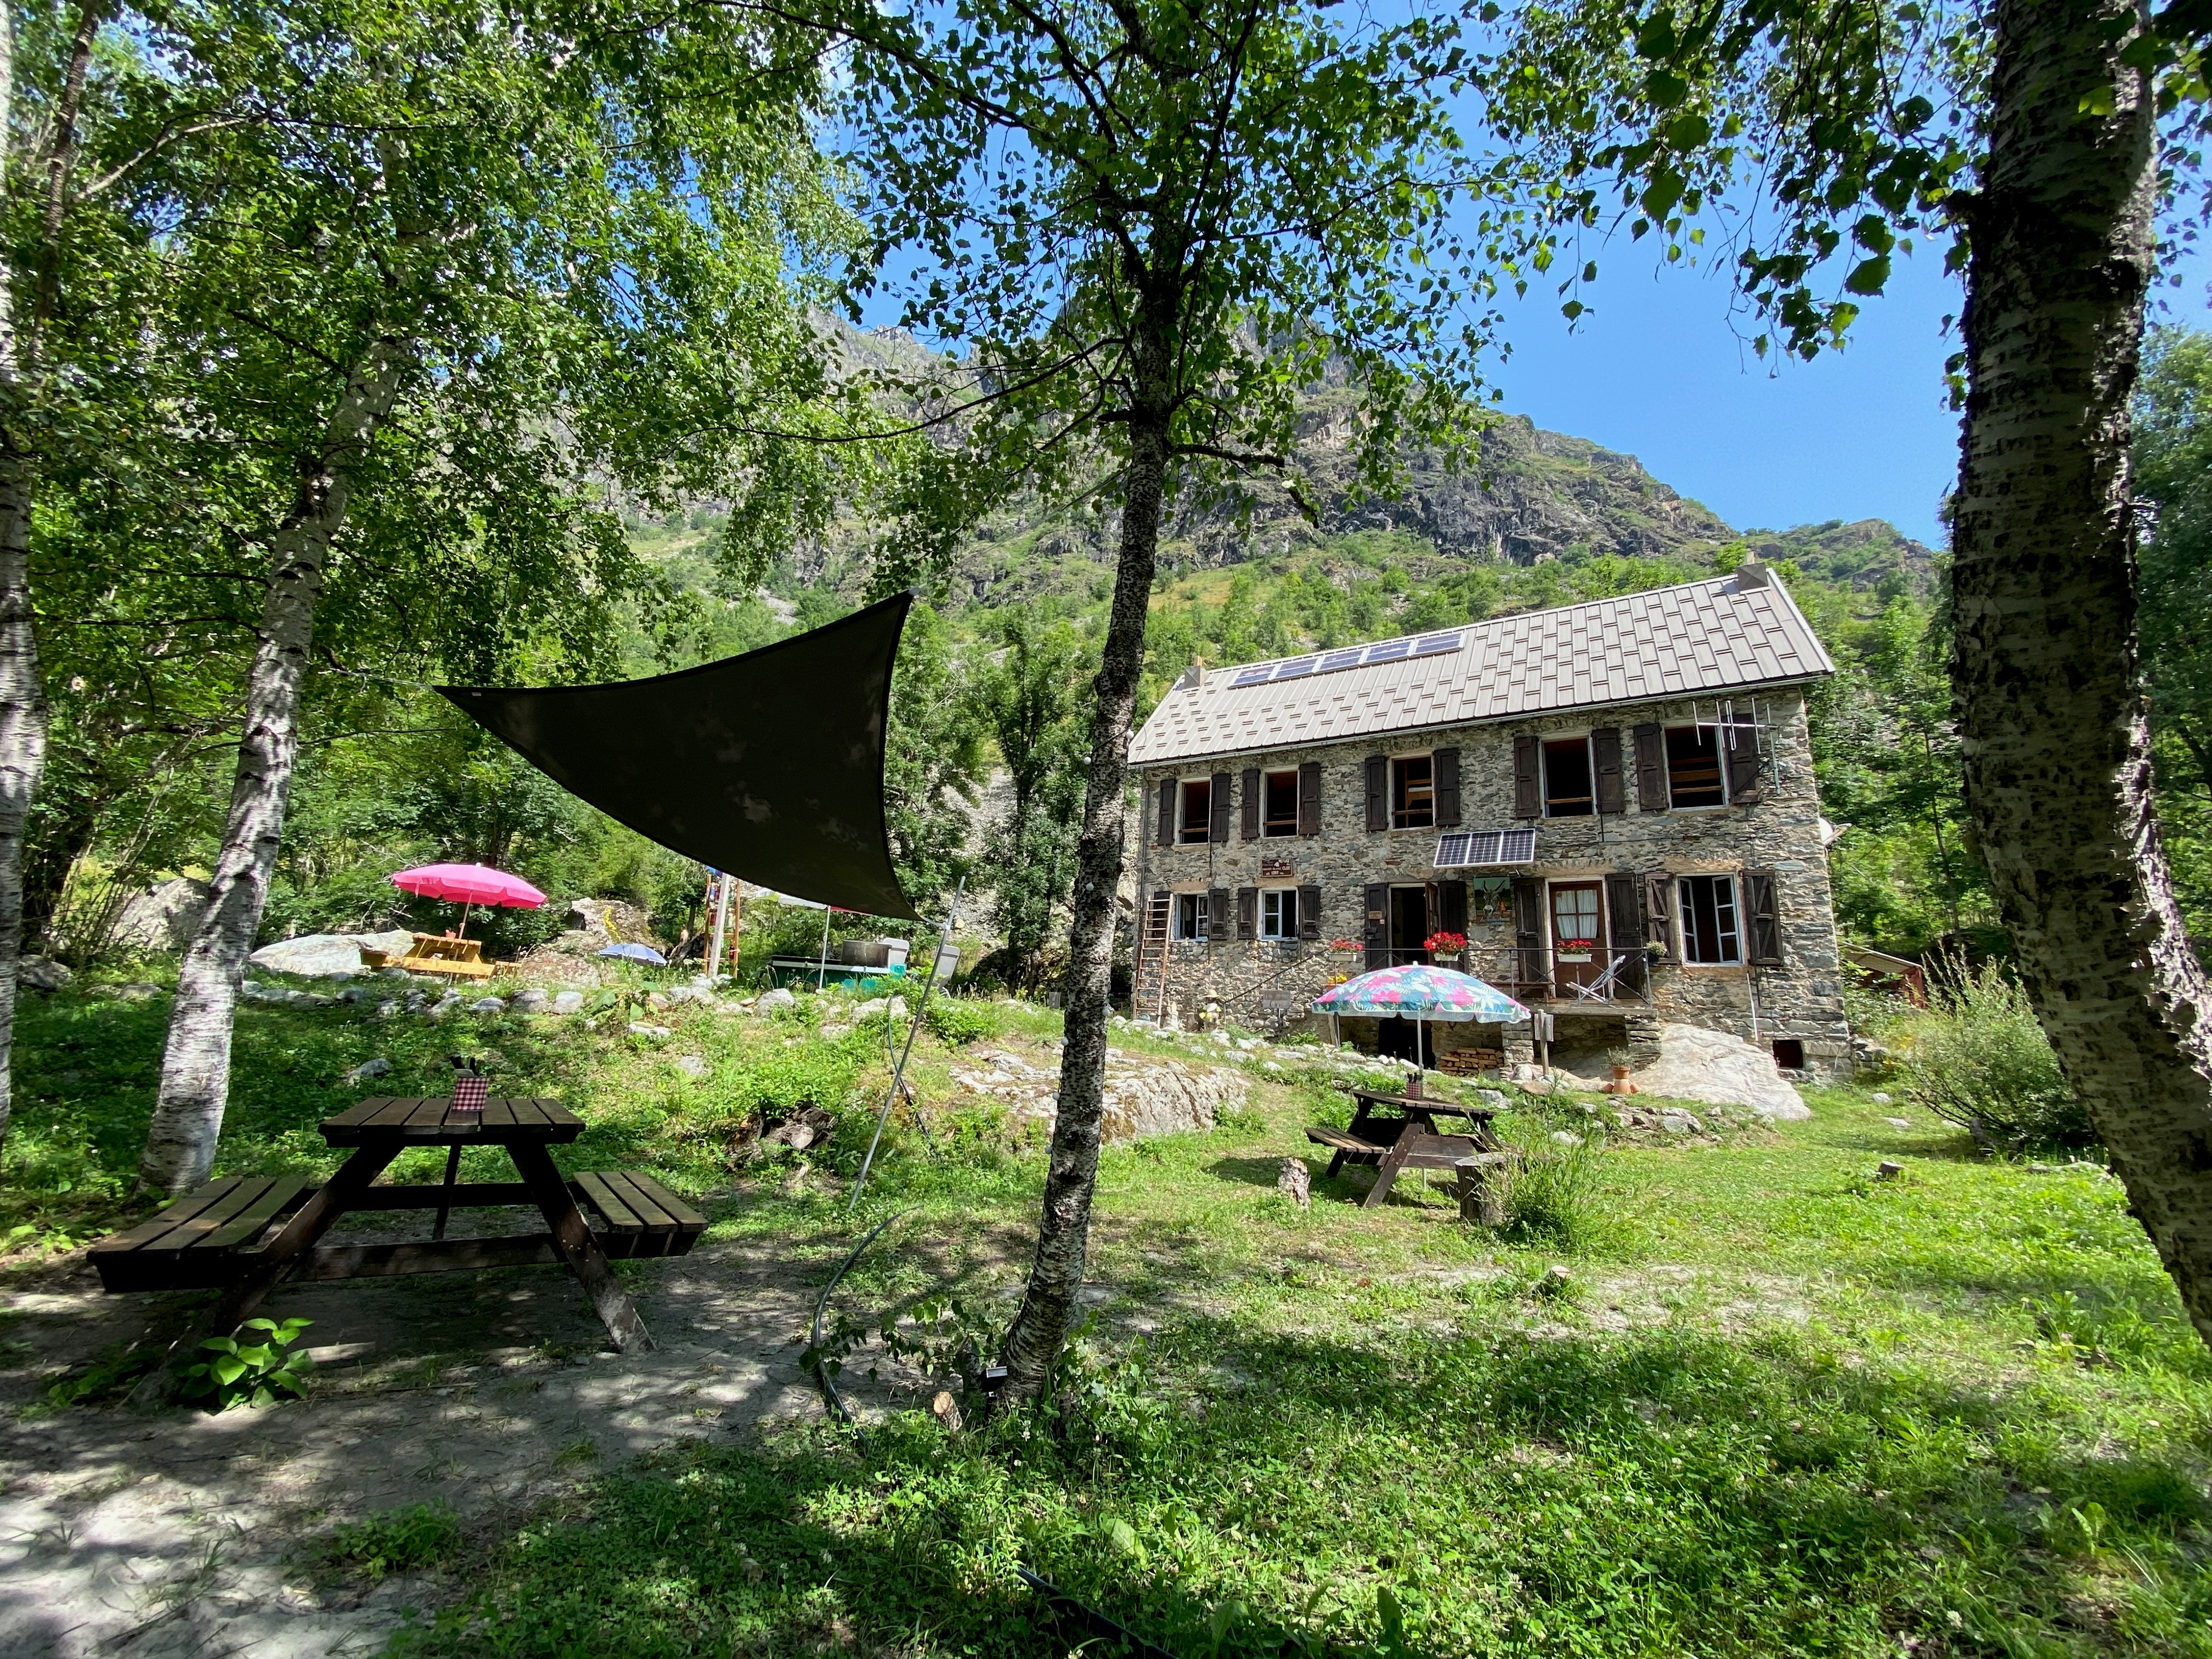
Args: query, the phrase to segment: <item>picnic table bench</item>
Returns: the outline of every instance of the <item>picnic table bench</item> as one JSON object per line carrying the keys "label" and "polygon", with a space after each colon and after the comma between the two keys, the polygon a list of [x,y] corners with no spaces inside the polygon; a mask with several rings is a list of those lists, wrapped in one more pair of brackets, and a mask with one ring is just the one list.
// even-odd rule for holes
{"label": "picnic table bench", "polygon": [[[98,1243],[89,1255],[109,1292],[220,1288],[229,1291],[208,1323],[218,1334],[235,1328],[278,1283],[562,1262],[578,1276],[618,1349],[651,1340],[607,1265],[610,1260],[687,1254],[705,1227],[705,1217],[644,1171],[585,1171],[564,1181],[546,1148],[577,1139],[584,1121],[554,1100],[494,1097],[479,1114],[455,1114],[445,1097],[372,1097],[319,1126],[327,1145],[356,1149],[326,1183],[296,1176],[229,1176],[205,1184],[133,1228]],[[346,1212],[432,1209],[437,1217],[431,1239],[376,1244],[322,1244],[319,1240]],[[519,1236],[446,1239],[446,1219],[453,1208],[535,1205],[548,1231]],[[443,1183],[377,1183],[377,1178],[406,1147],[441,1144],[449,1148]],[[456,1182],[460,1152],[476,1144],[504,1147],[520,1181]]]}
{"label": "picnic table bench", "polygon": [[[1488,1107],[1462,1107],[1450,1103],[1374,1090],[1351,1088],[1346,1091],[1358,1102],[1352,1124],[1341,1129],[1330,1126],[1311,1126],[1306,1131],[1308,1140],[1331,1149],[1333,1156],[1325,1174],[1334,1177],[1348,1161],[1375,1165],[1377,1178],[1363,1200],[1363,1207],[1376,1207],[1384,1203],[1400,1172],[1405,1169],[1455,1170],[1462,1158],[1503,1150],[1488,1126],[1497,1114]],[[1467,1121],[1468,1133],[1449,1133],[1438,1127],[1438,1118]]]}
{"label": "picnic table bench", "polygon": [[395,966],[411,972],[480,979],[490,978],[495,971],[494,964],[481,959],[482,941],[447,936],[416,933],[407,951],[397,956],[367,947],[361,953],[365,965],[373,968]]}

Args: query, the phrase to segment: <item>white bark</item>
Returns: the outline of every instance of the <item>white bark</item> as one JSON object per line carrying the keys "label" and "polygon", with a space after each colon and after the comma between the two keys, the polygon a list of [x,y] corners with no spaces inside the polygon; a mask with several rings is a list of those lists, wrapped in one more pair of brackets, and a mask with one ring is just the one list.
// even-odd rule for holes
{"label": "white bark", "polygon": [[298,709],[319,599],[333,539],[344,522],[355,466],[398,397],[408,356],[400,342],[377,342],[352,372],[329,421],[319,455],[305,466],[295,504],[272,539],[268,589],[248,688],[233,796],[207,909],[182,958],[154,1114],[139,1172],[143,1184],[168,1194],[185,1191],[207,1179],[227,1104],[233,1022],[243,970],[266,903],[296,758]]}
{"label": "white bark", "polygon": [[[2075,7],[2008,0],[1997,6],[1991,146],[1982,191],[1971,206],[1972,255],[1966,331],[1971,384],[1954,531],[1955,678],[1968,805],[2034,1006],[2198,1332],[2212,1343],[2212,1068],[2206,1035],[2212,988],[2188,946],[2158,839],[2148,729],[2136,653],[2135,527],[2128,477],[2129,405],[2153,264],[2156,141],[2148,78],[2118,59],[2125,40],[2100,32],[2106,21],[2142,22],[2142,9],[2124,0]],[[2080,113],[2082,92],[2110,86],[2115,112],[2101,118]]]}

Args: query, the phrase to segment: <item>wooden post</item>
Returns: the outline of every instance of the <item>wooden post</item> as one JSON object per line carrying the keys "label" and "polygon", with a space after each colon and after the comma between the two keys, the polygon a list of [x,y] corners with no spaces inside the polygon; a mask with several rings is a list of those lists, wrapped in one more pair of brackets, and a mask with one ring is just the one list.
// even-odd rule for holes
{"label": "wooden post", "polygon": [[1469,1156],[1455,1161],[1462,1220],[1494,1228],[1504,1225],[1507,1217],[1500,1184],[1492,1176],[1506,1163],[1506,1154],[1489,1153]]}

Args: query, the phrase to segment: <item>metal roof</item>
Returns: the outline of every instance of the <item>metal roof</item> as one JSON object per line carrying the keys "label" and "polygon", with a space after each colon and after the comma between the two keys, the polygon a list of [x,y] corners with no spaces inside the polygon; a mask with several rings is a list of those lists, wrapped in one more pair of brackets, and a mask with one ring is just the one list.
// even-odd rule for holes
{"label": "metal roof", "polygon": [[[1376,662],[1374,646],[1204,671],[1198,684],[1179,680],[1133,739],[1130,763],[1139,766],[1623,703],[1742,691],[1831,675],[1835,668],[1803,615],[1769,568],[1753,561],[1731,576],[1539,611],[1518,613],[1415,637],[1403,653]],[[1457,634],[1456,648],[1438,648],[1440,635]],[[1328,669],[1358,651],[1357,665]]]}

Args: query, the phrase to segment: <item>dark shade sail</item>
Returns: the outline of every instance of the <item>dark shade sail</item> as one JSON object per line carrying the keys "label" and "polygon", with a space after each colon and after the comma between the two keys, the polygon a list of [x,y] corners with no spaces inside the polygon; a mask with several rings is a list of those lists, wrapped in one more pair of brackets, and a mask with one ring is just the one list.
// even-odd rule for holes
{"label": "dark shade sail", "polygon": [[902,594],[837,622],[738,657],[665,676],[616,684],[527,690],[439,687],[449,700],[571,793],[667,848],[763,886],[847,909],[893,917],[918,918],[893,872],[885,825],[883,780],[890,681],[911,596]]}

